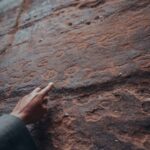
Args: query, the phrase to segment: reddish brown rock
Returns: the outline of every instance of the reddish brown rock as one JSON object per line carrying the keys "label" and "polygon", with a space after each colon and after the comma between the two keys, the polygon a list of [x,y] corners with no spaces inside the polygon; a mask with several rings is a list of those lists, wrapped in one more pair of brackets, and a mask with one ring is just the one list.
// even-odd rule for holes
{"label": "reddish brown rock", "polygon": [[0,110],[1,114],[10,112],[18,100],[37,86],[41,85],[44,86],[47,82],[52,81],[55,83],[55,87],[49,95],[49,113],[41,122],[32,127],[31,131],[37,143],[42,150],[48,150],[52,149],[59,150],[150,150],[150,64],[150,0],[112,0],[51,0],[53,1],[45,0],[10,0],[12,1],[2,0],[0,3],[0,93]]}

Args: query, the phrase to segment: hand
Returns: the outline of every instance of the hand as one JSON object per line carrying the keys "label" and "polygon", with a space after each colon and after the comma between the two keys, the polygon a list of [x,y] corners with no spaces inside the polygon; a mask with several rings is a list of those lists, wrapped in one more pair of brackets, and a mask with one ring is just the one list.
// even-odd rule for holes
{"label": "hand", "polygon": [[42,89],[40,88],[39,87],[34,90],[29,94],[22,98],[15,107],[11,114],[12,115],[13,115],[19,118],[25,122],[25,124],[35,123],[35,122],[40,120],[43,115],[47,112],[47,107],[44,102],[45,102],[45,97],[52,87],[53,83],[49,83],[46,87]]}

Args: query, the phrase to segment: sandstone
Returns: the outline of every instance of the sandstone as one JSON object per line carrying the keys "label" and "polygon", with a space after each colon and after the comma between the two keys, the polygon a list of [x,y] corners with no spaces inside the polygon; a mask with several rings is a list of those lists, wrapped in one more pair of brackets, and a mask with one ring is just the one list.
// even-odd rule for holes
{"label": "sandstone", "polygon": [[46,117],[40,122],[31,127],[31,132],[36,142],[41,150],[107,150],[150,150],[150,83],[150,0],[112,0],[114,1],[106,0],[39,0],[35,1],[31,0],[0,0],[0,6],[0,100],[0,114],[9,113],[20,98],[31,91],[37,86],[44,86],[50,81],[55,82],[55,87],[49,94],[49,111]]}

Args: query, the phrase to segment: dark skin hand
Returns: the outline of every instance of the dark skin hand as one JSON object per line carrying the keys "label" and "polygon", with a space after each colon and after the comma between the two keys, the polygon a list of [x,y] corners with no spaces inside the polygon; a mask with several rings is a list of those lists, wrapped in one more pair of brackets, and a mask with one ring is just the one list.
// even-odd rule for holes
{"label": "dark skin hand", "polygon": [[11,115],[13,115],[19,118],[25,122],[25,124],[35,123],[35,122],[39,121],[42,117],[47,111],[48,110],[46,105],[45,102],[46,99],[44,98],[46,97],[48,93],[51,89],[53,85],[53,83],[49,83],[46,87],[42,89],[38,87],[29,94],[23,97],[17,104],[11,113]]}

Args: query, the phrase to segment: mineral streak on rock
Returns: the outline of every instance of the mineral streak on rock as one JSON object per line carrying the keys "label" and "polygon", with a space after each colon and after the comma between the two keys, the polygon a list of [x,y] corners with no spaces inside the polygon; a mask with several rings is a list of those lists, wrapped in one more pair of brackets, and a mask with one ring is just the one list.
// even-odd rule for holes
{"label": "mineral streak on rock", "polygon": [[52,81],[55,83],[55,87],[49,94],[49,112],[46,117],[39,123],[32,127],[31,131],[38,145],[41,150],[119,150],[150,150],[150,0],[56,0],[1,0],[0,3],[0,110],[1,114],[10,112],[19,99],[39,85],[44,86],[47,82]]}

